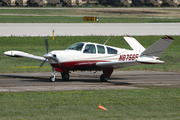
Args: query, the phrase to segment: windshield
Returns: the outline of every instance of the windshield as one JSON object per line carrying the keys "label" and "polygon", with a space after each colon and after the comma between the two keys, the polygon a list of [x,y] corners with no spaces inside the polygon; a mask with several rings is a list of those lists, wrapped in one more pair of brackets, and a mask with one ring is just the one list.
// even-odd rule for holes
{"label": "windshield", "polygon": [[84,44],[85,43],[76,43],[72,45],[65,50],[74,50],[81,51]]}

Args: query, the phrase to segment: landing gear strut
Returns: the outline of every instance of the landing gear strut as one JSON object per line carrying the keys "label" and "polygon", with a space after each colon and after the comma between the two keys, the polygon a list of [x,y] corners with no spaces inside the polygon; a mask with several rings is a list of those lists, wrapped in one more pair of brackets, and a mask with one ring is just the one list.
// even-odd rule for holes
{"label": "landing gear strut", "polygon": [[107,82],[108,78],[105,78],[103,73],[100,77],[100,81],[103,82]]}
{"label": "landing gear strut", "polygon": [[61,76],[62,74],[62,79],[65,80],[69,80],[69,73],[63,73],[62,71]]}
{"label": "landing gear strut", "polygon": [[50,78],[50,82],[55,82],[55,75],[52,75]]}
{"label": "landing gear strut", "polygon": [[51,77],[50,78],[50,82],[55,82],[55,68],[52,68],[53,72]]}
{"label": "landing gear strut", "polygon": [[[50,78],[50,82],[55,82],[56,76],[55,77],[56,73],[56,72],[55,68],[52,68],[53,72],[51,77]],[[68,72],[61,72],[62,78],[64,80],[69,80],[69,76],[70,77]]]}

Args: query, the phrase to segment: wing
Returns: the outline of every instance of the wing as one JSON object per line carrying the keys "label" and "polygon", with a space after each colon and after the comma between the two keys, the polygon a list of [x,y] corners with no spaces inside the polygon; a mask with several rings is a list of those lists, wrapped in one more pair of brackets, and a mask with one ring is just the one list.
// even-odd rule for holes
{"label": "wing", "polygon": [[99,67],[104,68],[114,68],[112,69],[127,67],[136,65],[141,64],[139,62],[135,61],[117,61],[115,62],[84,62],[76,64],[75,65],[76,68],[88,68],[86,69],[91,68]]}
{"label": "wing", "polygon": [[[20,51],[7,51],[3,53],[6,55],[12,57],[25,57],[37,60],[41,61],[45,61],[45,58],[43,57],[37,56],[27,53]],[[47,59],[46,63],[48,61]]]}
{"label": "wing", "polygon": [[76,68],[83,69],[83,68],[87,70],[87,69],[91,69],[106,68],[112,68],[113,69],[127,67],[132,66],[140,64],[139,62],[135,61],[118,61],[114,62],[84,62],[76,64],[75,65]]}
{"label": "wing", "polygon": [[141,64],[139,62],[135,61],[118,61],[114,62],[97,62],[96,65],[97,66],[105,68],[114,68],[112,69],[127,67],[136,65]]}
{"label": "wing", "polygon": [[143,57],[139,57],[137,60],[137,62],[144,64],[161,64],[165,62],[154,58],[150,56],[141,56]]}

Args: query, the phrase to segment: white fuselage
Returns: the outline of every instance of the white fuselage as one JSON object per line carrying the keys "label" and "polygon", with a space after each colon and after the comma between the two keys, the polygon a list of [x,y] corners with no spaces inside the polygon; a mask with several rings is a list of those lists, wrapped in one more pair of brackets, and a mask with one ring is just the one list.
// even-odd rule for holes
{"label": "white fuselage", "polygon": [[[82,48],[79,50],[70,49],[62,50],[58,50],[52,51],[50,52],[53,56],[54,54],[61,64],[62,65],[57,65],[57,62],[53,60],[54,59],[49,60],[50,64],[54,67],[57,67],[62,69],[66,69],[65,66],[68,67],[70,68],[68,69],[75,69],[74,66],[81,63],[81,64],[85,64],[91,62],[91,63],[102,62],[112,62],[123,61],[127,61],[136,62],[136,60],[139,56],[140,53],[138,51],[130,50],[123,49],[109,46],[99,44],[95,43],[84,42]],[[92,52],[85,52],[86,46],[93,46]],[[121,66],[115,66],[112,68],[117,68]]]}

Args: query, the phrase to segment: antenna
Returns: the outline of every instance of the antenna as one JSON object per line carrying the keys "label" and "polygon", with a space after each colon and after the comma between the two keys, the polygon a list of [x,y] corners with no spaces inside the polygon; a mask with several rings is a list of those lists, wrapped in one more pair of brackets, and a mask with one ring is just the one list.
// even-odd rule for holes
{"label": "antenna", "polygon": [[104,44],[105,46],[106,42],[111,38],[109,37]]}

